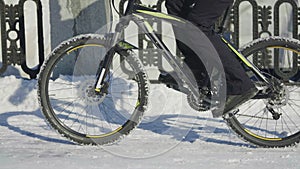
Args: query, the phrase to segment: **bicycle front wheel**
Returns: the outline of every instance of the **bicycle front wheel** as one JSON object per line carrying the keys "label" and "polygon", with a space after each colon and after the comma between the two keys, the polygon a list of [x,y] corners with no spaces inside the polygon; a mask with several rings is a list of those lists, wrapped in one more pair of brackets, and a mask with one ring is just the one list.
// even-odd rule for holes
{"label": "bicycle front wheel", "polygon": [[[238,107],[239,111],[231,114],[227,117],[225,119],[230,128],[242,138],[256,145],[264,147],[284,147],[294,145],[300,141],[300,92],[299,83],[296,78],[298,73],[298,62],[295,63],[299,57],[300,49],[300,41],[279,37],[269,37],[262,39],[256,40],[240,49],[241,53],[249,59],[260,64],[256,64],[261,71],[272,81],[283,84],[280,87],[280,93],[273,95],[277,97],[258,96]],[[252,72],[248,72],[252,80],[258,88],[262,89],[267,88],[262,81],[258,80]],[[282,63],[285,61],[292,61],[290,62]],[[294,65],[296,64],[296,72]],[[281,59],[282,62],[278,63]]]}
{"label": "bicycle front wheel", "polygon": [[[40,102],[41,109],[47,121],[52,127],[64,136],[78,143],[83,144],[101,145],[114,142],[130,132],[140,121],[147,105],[148,89],[147,77],[139,60],[130,50],[113,51],[106,46],[110,40],[98,35],[82,35],[64,42],[52,52],[50,56],[43,66],[38,81],[38,98]],[[95,92],[94,88],[99,71],[100,66],[104,57],[107,52],[111,52],[114,54],[112,64],[105,79],[107,86],[104,93],[100,94]]]}

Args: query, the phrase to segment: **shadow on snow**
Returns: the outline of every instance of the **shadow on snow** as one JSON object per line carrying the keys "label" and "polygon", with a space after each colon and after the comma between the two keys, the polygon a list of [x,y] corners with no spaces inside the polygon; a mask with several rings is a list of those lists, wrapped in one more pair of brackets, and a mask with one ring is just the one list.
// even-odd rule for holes
{"label": "shadow on snow", "polygon": [[[25,136],[35,138],[49,142],[51,142],[63,144],[75,144],[70,141],[65,141],[67,140],[53,138],[45,136],[41,133],[35,133],[32,131],[25,130],[21,128],[18,126],[14,126],[10,124],[9,125],[8,119],[12,117],[21,116],[26,115],[35,116],[35,118],[44,119],[44,118],[38,109],[37,111],[31,112],[9,112],[0,114],[0,126],[6,127],[10,130]],[[44,128],[48,128],[48,127],[45,123],[45,126],[40,126],[38,127]]]}
{"label": "shadow on snow", "polygon": [[[188,142],[192,143],[197,140],[201,140],[210,143],[229,145],[236,146],[243,146],[252,147],[246,143],[240,143],[231,141],[229,138],[230,133],[228,129],[211,126],[199,126],[199,124],[186,122],[185,124],[172,126],[174,132],[167,132],[170,128],[169,122],[173,119],[178,117],[178,115],[162,115],[158,117],[153,122],[149,123],[141,123],[139,126],[140,129],[150,131],[157,134],[166,135],[172,136],[172,140],[173,139],[184,142]],[[43,120],[44,118],[40,111],[39,110],[32,112],[9,112],[0,114],[0,126],[6,127],[10,130],[20,134],[28,137],[35,138],[49,142],[64,144],[74,144],[73,142],[62,139],[53,138],[46,136],[41,133],[35,133],[34,131],[30,131],[23,129],[19,126],[11,125],[8,121],[9,118],[18,116],[22,116],[26,115],[35,116],[34,118],[38,118]],[[197,118],[198,121],[209,121],[217,123],[222,123],[222,120],[208,118],[204,118],[193,116],[184,116],[184,118],[190,118],[192,122],[192,118]],[[215,134],[224,135],[220,138],[214,138],[207,136],[211,134],[212,137]],[[206,135],[202,135],[201,136],[201,131],[206,131]],[[45,126],[37,126],[43,128],[49,128],[45,123]],[[184,137],[179,133],[185,133]]]}

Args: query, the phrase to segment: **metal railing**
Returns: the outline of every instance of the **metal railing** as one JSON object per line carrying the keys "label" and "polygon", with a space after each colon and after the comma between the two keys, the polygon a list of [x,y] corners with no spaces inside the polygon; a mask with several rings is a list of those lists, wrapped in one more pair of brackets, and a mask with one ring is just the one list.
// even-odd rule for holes
{"label": "metal railing", "polygon": [[[29,0],[19,0],[19,4],[12,5],[5,4],[4,0],[0,0],[0,19],[2,59],[2,66],[0,63],[0,74],[4,73],[8,66],[9,65],[21,65],[22,69],[32,78],[36,77],[39,71],[40,67],[44,60],[44,47],[43,30],[42,5],[40,0],[30,0],[36,4],[36,11],[30,11],[32,12],[36,12],[37,30],[38,41],[37,44],[38,54],[34,57],[38,58],[39,62],[34,68],[30,68],[27,66],[26,53],[27,46],[26,41],[26,35],[24,13],[24,4],[29,1]],[[243,4],[247,4],[252,11],[249,17],[252,23],[252,27],[249,33],[252,40],[267,35],[280,35],[281,30],[281,8],[283,4],[287,4],[290,6],[291,30],[293,38],[299,39],[300,10],[295,0],[280,0],[274,1],[274,5],[259,5],[256,0],[236,0],[232,9],[229,14],[230,14],[229,20],[226,31],[234,45],[240,47],[240,39],[242,39],[240,32],[241,30],[240,25],[241,21],[240,14],[240,9]],[[163,61],[161,55],[151,49],[141,51],[140,56],[145,66],[156,67],[163,70]],[[258,56],[260,59],[254,58],[253,62],[257,65],[260,65],[270,63],[274,56]],[[164,4],[165,0],[157,0],[149,6],[160,11],[164,8]],[[145,37],[145,36],[140,35],[138,41],[139,47],[151,46]],[[126,4],[127,0],[120,0],[119,9],[122,13]],[[162,25],[158,22],[157,29],[162,29]],[[292,62],[300,62],[299,57],[293,57],[297,59]],[[177,52],[181,59],[183,58],[179,51]],[[286,80],[288,74],[282,74]],[[274,69],[279,69],[275,64]],[[147,56],[151,54],[151,58]],[[300,65],[299,63],[294,65]]]}
{"label": "metal railing", "polygon": [[[4,73],[9,65],[20,65],[24,72],[28,74],[32,78],[36,78],[37,75],[44,60],[44,45],[43,30],[42,5],[40,0],[33,0],[30,2],[34,2],[37,10],[32,12],[36,12],[38,44],[37,43],[38,52],[37,57],[39,61],[38,65],[34,66],[31,68],[27,65],[26,54],[27,45],[26,42],[26,34],[25,25],[24,10],[24,6],[27,0],[20,0],[18,4],[5,4],[4,0],[0,0],[0,17],[1,33],[2,65],[0,69],[0,74]],[[26,18],[31,20],[34,18]]]}
{"label": "metal railing", "polygon": [[[252,9],[251,14],[247,19],[250,19],[252,23],[252,27],[249,31],[249,35],[252,40],[265,36],[283,36],[279,33],[286,30],[281,30],[280,24],[282,23],[281,16],[281,11],[280,9],[284,3],[284,5],[289,5],[291,10],[290,12],[292,20],[290,21],[292,30],[291,30],[293,38],[299,39],[299,32],[298,28],[300,24],[300,10],[295,0],[280,0],[274,1],[274,6],[266,5],[262,5],[258,4],[256,0],[236,0],[230,12],[228,17],[229,21],[226,26],[225,32],[235,46],[240,47],[240,41],[243,37],[240,35],[241,29],[240,27],[241,23],[240,12],[241,6],[245,4],[249,6],[247,8]],[[145,66],[154,67],[163,70],[163,63],[162,56],[152,48],[153,49],[145,49],[140,52],[139,56]],[[264,55],[257,55],[253,57],[254,64],[258,66],[271,67],[275,70],[279,70],[279,64],[275,63],[280,62],[278,58],[279,53],[275,52],[272,56],[267,53]],[[300,78],[299,68],[300,62],[299,56],[297,57],[292,57],[294,63],[299,63],[292,65],[297,67],[290,68],[292,73],[276,74],[284,79],[289,79],[295,75],[294,71],[297,70]],[[158,0],[148,6],[160,11],[164,8],[164,0]],[[143,35],[139,35],[138,42],[140,48],[147,46],[151,46]],[[126,4],[127,0],[121,0],[119,4],[119,9],[122,13]],[[158,31],[162,30],[162,23],[156,23]],[[183,57],[177,49],[177,53],[181,60]],[[216,25],[217,29],[220,25]],[[151,53],[151,57],[147,56]]]}

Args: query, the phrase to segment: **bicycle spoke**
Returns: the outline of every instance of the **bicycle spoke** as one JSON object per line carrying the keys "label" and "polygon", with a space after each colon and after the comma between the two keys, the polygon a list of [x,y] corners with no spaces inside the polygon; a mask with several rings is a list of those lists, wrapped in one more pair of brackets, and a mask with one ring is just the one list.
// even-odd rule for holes
{"label": "bicycle spoke", "polygon": [[289,127],[287,122],[286,121],[284,117],[282,117],[282,119],[285,125],[290,133],[293,133]]}
{"label": "bicycle spoke", "polygon": [[[121,102],[124,103],[132,107],[136,107],[136,106],[129,104],[131,103],[125,102]],[[124,107],[121,105],[119,104],[121,103],[118,103],[114,102],[114,104],[120,107]],[[112,98],[111,100],[113,101]],[[112,108],[114,107],[109,107]]]}
{"label": "bicycle spoke", "polygon": [[138,93],[140,91],[116,91],[112,92],[109,92],[113,94],[114,93],[123,93],[121,94],[126,93],[130,93],[128,94],[133,93]]}
{"label": "bicycle spoke", "polygon": [[[300,118],[299,112],[298,114],[297,112],[294,107],[293,107],[291,103],[288,103],[289,106],[290,104],[290,106],[294,111],[296,115]],[[294,106],[295,106],[295,105],[294,104]]]}
{"label": "bicycle spoke", "polygon": [[296,104],[295,102],[291,100],[292,104],[293,103],[295,104],[293,105],[297,107],[300,108],[300,105]]}
{"label": "bicycle spoke", "polygon": [[239,114],[239,116],[249,117],[249,119],[248,120],[244,122],[244,124],[248,123],[252,118],[257,118],[258,119],[263,118],[257,115],[261,113],[260,112],[264,111],[266,109],[264,108],[260,110],[256,113],[256,114],[252,116],[252,115]]}
{"label": "bicycle spoke", "polygon": [[[253,105],[254,106],[258,101],[255,101],[253,104],[248,107],[248,109],[251,109]],[[237,117],[241,116],[244,116],[246,114],[242,114],[238,113],[237,115],[240,115]]]}
{"label": "bicycle spoke", "polygon": [[284,109],[280,108],[284,113],[284,114],[289,120],[297,129],[298,131],[299,129],[297,125],[288,114],[288,113],[285,112]]}
{"label": "bicycle spoke", "polygon": [[49,92],[62,91],[67,90],[71,90],[75,88],[67,87],[69,88],[65,87],[67,88],[62,88],[49,90]]}
{"label": "bicycle spoke", "polygon": [[[77,87],[77,85],[72,84],[65,82],[59,82],[55,81],[55,84],[65,85]],[[53,81],[52,83],[54,83]]]}
{"label": "bicycle spoke", "polygon": [[106,97],[112,99],[110,100],[117,99],[123,99],[134,100],[132,101],[137,100],[135,101],[139,100],[136,98],[132,98],[122,97],[112,96],[108,96]]}
{"label": "bicycle spoke", "polygon": [[[129,119],[124,118],[124,116],[121,116],[120,112],[119,112],[110,106],[104,103],[102,106],[108,108],[108,110],[113,111],[113,113],[116,113],[113,115],[118,116],[119,116],[119,119],[123,119],[123,121],[127,121]],[[110,117],[112,116],[110,115],[109,115]],[[119,123],[116,121],[115,121],[115,122]],[[109,114],[111,114],[110,112]],[[113,117],[112,119],[114,119]]]}
{"label": "bicycle spoke", "polygon": [[82,120],[80,120],[80,117],[79,115],[83,113],[87,107],[87,106],[83,109],[82,109],[80,113],[77,113],[77,119],[76,117],[77,120],[75,121],[74,122],[71,126],[73,126],[73,124],[75,124],[76,121],[77,121],[79,126],[77,130],[79,133],[81,131],[85,134],[87,134],[87,131],[84,130],[84,127],[82,127],[82,122],[81,121],[83,121],[84,122],[84,116],[82,117],[81,118],[83,118]]}
{"label": "bicycle spoke", "polygon": [[[75,97],[61,97],[53,99],[49,99],[52,100],[70,100],[75,99],[73,100],[82,99],[80,98],[79,98],[76,96],[77,97],[73,96]],[[56,96],[56,95],[55,94],[55,96]]]}
{"label": "bicycle spoke", "polygon": [[[266,122],[265,126],[266,124],[265,130],[268,131],[269,131],[268,128],[268,123],[269,119],[268,121],[269,115],[269,113],[267,111],[266,113],[267,117]],[[267,134],[269,133],[265,132],[265,137],[268,138]]]}

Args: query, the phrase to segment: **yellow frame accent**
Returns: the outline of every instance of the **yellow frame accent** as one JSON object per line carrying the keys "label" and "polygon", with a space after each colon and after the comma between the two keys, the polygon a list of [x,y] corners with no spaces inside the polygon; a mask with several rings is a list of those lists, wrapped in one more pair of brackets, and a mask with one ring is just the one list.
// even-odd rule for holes
{"label": "yellow frame accent", "polygon": [[115,130],[109,133],[98,136],[88,135],[86,135],[86,137],[91,138],[101,138],[109,136],[114,134],[120,131],[123,127],[120,127]]}
{"label": "yellow frame accent", "polygon": [[144,22],[144,23],[150,33],[154,32],[154,30],[150,24],[149,22],[145,21]]}
{"label": "yellow frame accent", "polygon": [[154,16],[160,18],[168,19],[178,21],[180,22],[185,23],[185,22],[179,19],[163,13],[159,12],[155,12],[143,10],[137,10],[137,12],[143,13],[145,14]]}
{"label": "yellow frame accent", "polygon": [[246,129],[243,130],[252,136],[256,138],[257,138],[268,141],[280,141],[283,139],[281,138],[267,138],[259,136]]}
{"label": "yellow frame accent", "polygon": [[102,91],[98,88],[96,88],[95,90],[96,92],[100,92]]}
{"label": "yellow frame accent", "polygon": [[233,52],[246,64],[249,68],[253,68],[252,63],[251,63],[239,52],[228,42],[223,38],[222,39]]}
{"label": "yellow frame accent", "polygon": [[154,32],[154,30],[150,24],[150,23],[144,20],[144,17],[141,16],[136,14],[132,14],[135,16],[143,20],[144,23],[147,29],[150,33]]}
{"label": "yellow frame accent", "polygon": [[138,100],[136,104],[136,108],[140,106],[140,104],[141,104],[139,100]]}
{"label": "yellow frame accent", "polygon": [[73,48],[68,51],[67,52],[68,55],[75,50],[85,47],[95,47],[96,46],[101,47],[105,47],[103,45],[95,44],[86,44],[88,45],[83,45]]}
{"label": "yellow frame accent", "polygon": [[286,50],[294,52],[300,55],[300,51],[297,51],[286,47],[276,46],[271,46],[267,48],[273,48],[282,49],[286,49]]}

